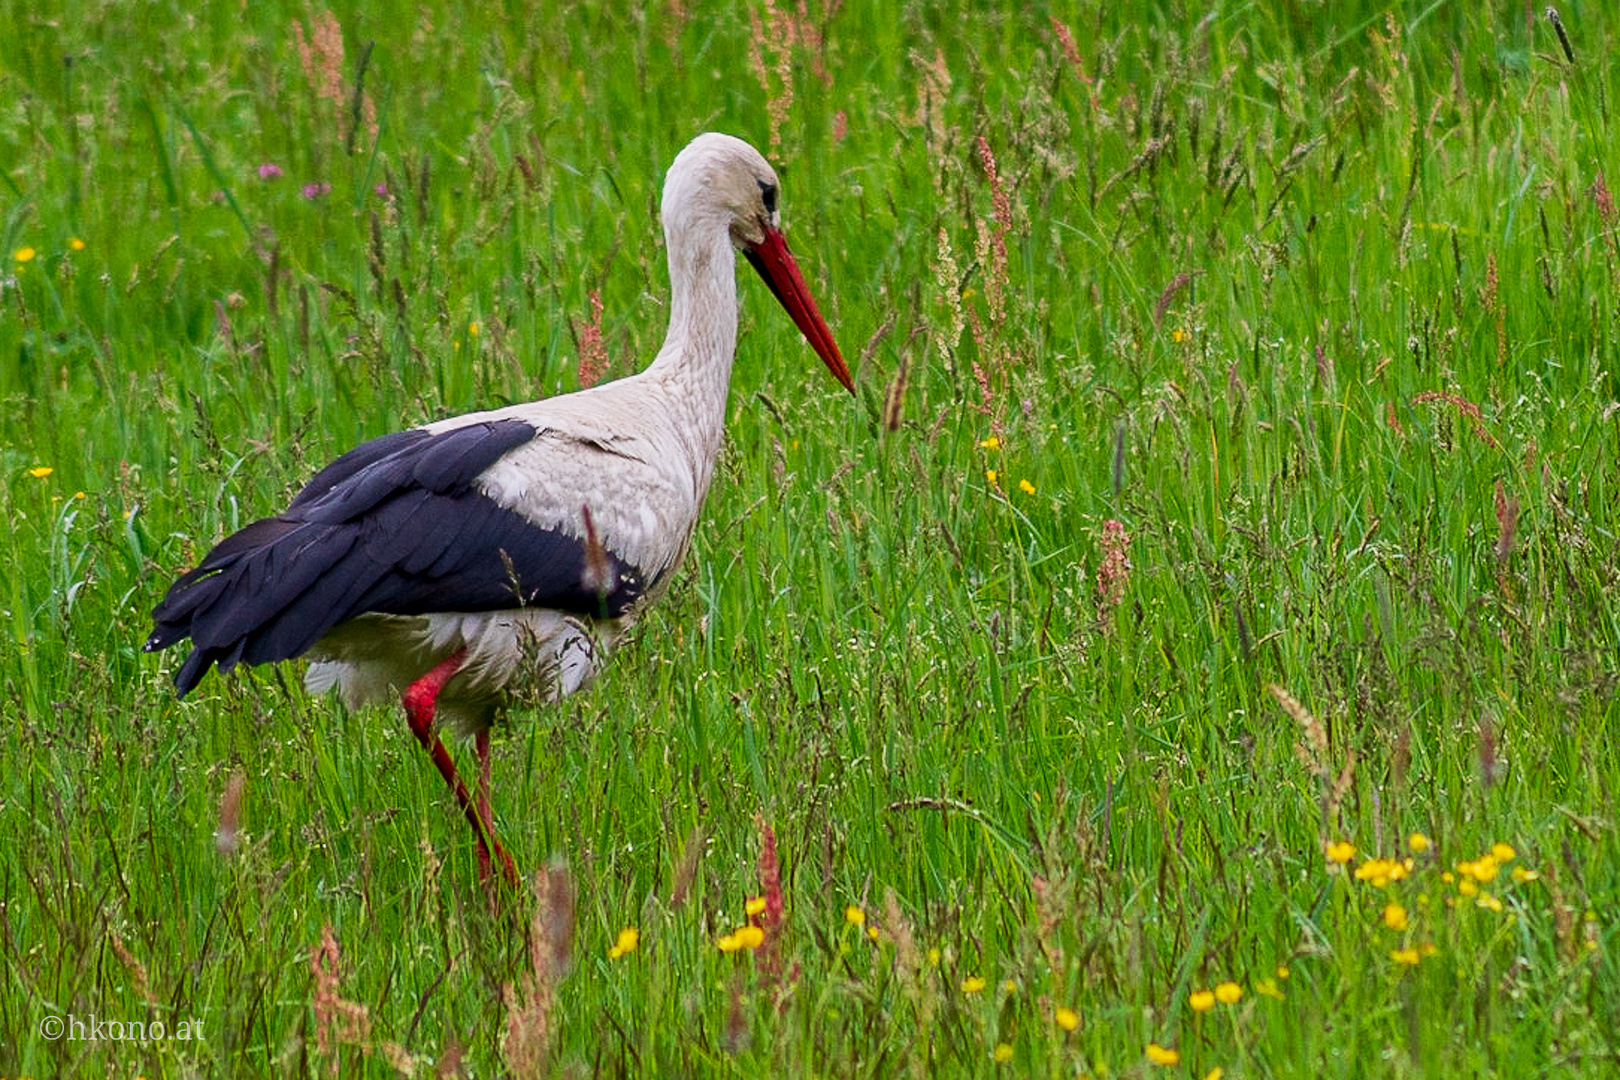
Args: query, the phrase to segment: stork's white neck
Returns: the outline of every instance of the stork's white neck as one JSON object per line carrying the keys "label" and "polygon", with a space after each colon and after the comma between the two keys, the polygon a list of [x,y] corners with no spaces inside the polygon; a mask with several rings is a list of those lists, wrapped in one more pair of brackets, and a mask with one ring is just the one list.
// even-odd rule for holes
{"label": "stork's white neck", "polygon": [[735,274],[736,255],[725,227],[666,229],[671,280],[671,313],[665,344],[644,374],[648,380],[662,384],[675,420],[675,427],[688,442],[699,496],[706,493],[722,439],[730,377],[736,348],[738,308]]}

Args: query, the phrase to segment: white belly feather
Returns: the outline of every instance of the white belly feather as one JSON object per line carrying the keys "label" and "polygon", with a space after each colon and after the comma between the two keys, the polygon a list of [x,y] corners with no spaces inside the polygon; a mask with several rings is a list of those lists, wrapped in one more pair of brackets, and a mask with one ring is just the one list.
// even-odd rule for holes
{"label": "white belly feather", "polygon": [[365,615],[335,627],[312,648],[304,683],[312,694],[337,688],[350,708],[375,701],[394,699],[415,680],[455,653],[466,650],[465,662],[438,698],[438,718],[465,737],[489,725],[497,708],[513,697],[552,702],[580,690],[594,678],[630,619],[599,620],[543,609],[517,609],[483,613],[438,613],[417,616]]}

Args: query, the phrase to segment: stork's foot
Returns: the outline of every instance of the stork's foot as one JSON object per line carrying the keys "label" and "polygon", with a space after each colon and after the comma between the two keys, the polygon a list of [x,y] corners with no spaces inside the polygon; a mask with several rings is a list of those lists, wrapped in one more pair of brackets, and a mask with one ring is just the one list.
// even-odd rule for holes
{"label": "stork's foot", "polygon": [[477,748],[480,764],[480,786],[478,800],[474,800],[435,730],[434,723],[437,699],[447,684],[459,671],[466,658],[464,650],[445,660],[410,685],[402,695],[402,702],[412,731],[431,758],[473,830],[477,841],[481,880],[488,883],[497,864],[502,876],[515,890],[520,884],[514,862],[495,836],[489,797],[490,780],[489,735],[487,730],[477,735]]}

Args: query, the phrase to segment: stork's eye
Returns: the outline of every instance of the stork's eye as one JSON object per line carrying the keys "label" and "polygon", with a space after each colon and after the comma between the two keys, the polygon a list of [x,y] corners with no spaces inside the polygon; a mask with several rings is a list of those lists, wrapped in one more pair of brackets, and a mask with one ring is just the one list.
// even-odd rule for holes
{"label": "stork's eye", "polygon": [[764,180],[755,179],[760,189],[764,206],[767,212],[774,215],[776,212],[777,186]]}

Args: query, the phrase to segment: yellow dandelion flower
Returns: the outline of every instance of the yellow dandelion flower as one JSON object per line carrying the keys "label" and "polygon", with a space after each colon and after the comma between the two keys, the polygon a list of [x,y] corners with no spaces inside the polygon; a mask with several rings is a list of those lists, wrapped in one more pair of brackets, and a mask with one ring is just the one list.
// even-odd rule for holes
{"label": "yellow dandelion flower", "polygon": [[1013,1048],[1008,1044],[1003,1042],[996,1045],[992,1052],[992,1058],[995,1063],[1000,1064],[1004,1064],[1011,1060],[1013,1056]]}
{"label": "yellow dandelion flower", "polygon": [[1010,978],[1004,981],[1002,985],[1003,992],[1007,994],[1013,994],[1017,989],[1016,981]]}
{"label": "yellow dandelion flower", "polygon": [[639,943],[639,931],[633,927],[626,927],[619,932],[615,943],[608,951],[609,959],[616,959],[635,951]]}
{"label": "yellow dandelion flower", "polygon": [[1021,479],[1018,486],[1023,493],[1027,495],[1033,495],[1037,492],[1035,487],[1028,479]]}
{"label": "yellow dandelion flower", "polygon": [[1172,338],[1173,342],[1179,344],[1185,339],[1186,335],[1181,329],[1178,328],[1172,331]]}
{"label": "yellow dandelion flower", "polygon": [[1429,838],[1424,833],[1413,831],[1407,839],[1408,849],[1415,854],[1421,854],[1427,851],[1432,846]]}
{"label": "yellow dandelion flower", "polygon": [[937,947],[931,947],[926,955],[930,966],[939,967],[942,957],[941,950]]}
{"label": "yellow dandelion flower", "polygon": [[987,470],[985,474],[987,482],[992,486],[997,486],[997,482],[998,475],[997,471],[992,469],[993,470]]}
{"label": "yellow dandelion flower", "polygon": [[39,466],[27,470],[30,476],[37,479],[43,479],[48,477],[53,474],[55,468],[47,466]]}
{"label": "yellow dandelion flower", "polygon": [[468,334],[472,337],[477,337],[480,332],[480,328],[478,322],[474,321],[468,325]]}
{"label": "yellow dandelion flower", "polygon": [[1452,884],[1455,880],[1455,876],[1450,872],[1448,871],[1441,874],[1441,881],[1446,884]]}
{"label": "yellow dandelion flower", "polygon": [[1511,872],[1511,877],[1514,882],[1521,884],[1537,880],[1539,876],[1538,872],[1521,866],[1513,868]]}
{"label": "yellow dandelion flower", "polygon": [[1425,957],[1431,957],[1437,955],[1439,951],[1437,947],[1431,942],[1427,942],[1418,947],[1420,954]]}
{"label": "yellow dandelion flower", "polygon": [[1497,863],[1504,864],[1513,861],[1516,857],[1516,850],[1506,843],[1498,842],[1492,845],[1490,853]]}
{"label": "yellow dandelion flower", "polygon": [[69,239],[68,244],[69,248],[74,252],[83,251],[86,245],[84,241],[75,235]]}
{"label": "yellow dandelion flower", "polygon": [[14,250],[14,260],[19,264],[24,264],[33,260],[37,254],[36,250],[30,246],[24,246]]}
{"label": "yellow dandelion flower", "polygon": [[1228,981],[1215,986],[1214,996],[1220,1003],[1229,1005],[1237,1003],[1243,997],[1243,990],[1236,982]]}
{"label": "yellow dandelion flower", "polygon": [[1458,869],[1480,883],[1486,883],[1494,880],[1497,875],[1499,867],[1498,861],[1493,855],[1487,854],[1471,863],[1459,864]]}
{"label": "yellow dandelion flower", "polygon": [[1276,970],[1277,977],[1284,980],[1288,979],[1290,974],[1289,969],[1286,965],[1279,965]]}
{"label": "yellow dandelion flower", "polygon": [[996,450],[1000,448],[999,438],[995,436],[991,436],[979,442],[980,447],[987,450]]}
{"label": "yellow dandelion flower", "polygon": [[1211,991],[1206,989],[1193,992],[1189,998],[1189,1005],[1196,1012],[1206,1012],[1213,1008],[1215,1001],[1215,994]]}
{"label": "yellow dandelion flower", "polygon": [[962,992],[969,994],[976,994],[984,990],[987,984],[984,978],[977,976],[970,976],[963,979],[960,985]]}
{"label": "yellow dandelion flower", "polygon": [[1342,865],[1348,863],[1356,855],[1356,849],[1353,844],[1346,841],[1339,841],[1329,845],[1326,850],[1327,857],[1331,862]]}
{"label": "yellow dandelion flower", "polygon": [[1383,913],[1384,924],[1390,929],[1398,932],[1403,931],[1408,927],[1409,921],[1407,910],[1400,904],[1392,902],[1385,907]]}
{"label": "yellow dandelion flower", "polygon": [[844,916],[847,923],[854,926],[859,926],[864,924],[866,920],[866,916],[863,910],[854,905],[850,905],[845,908]]}
{"label": "yellow dandelion flower", "polygon": [[1458,883],[1458,890],[1460,894],[1466,897],[1472,897],[1478,894],[1479,890],[1478,884],[1473,879],[1465,878]]}
{"label": "yellow dandelion flower", "polygon": [[1365,861],[1353,872],[1356,880],[1366,882],[1379,889],[1386,888],[1391,881],[1401,880],[1407,876],[1407,868],[1402,864],[1389,859],[1373,858]]}
{"label": "yellow dandelion flower", "polygon": [[881,933],[878,927],[874,926],[869,926],[866,931],[869,939],[875,942],[881,939]]}
{"label": "yellow dandelion flower", "polygon": [[732,952],[742,950],[754,950],[764,943],[764,932],[760,927],[750,925],[742,927],[731,934],[725,935],[718,939],[717,944],[722,952]]}
{"label": "yellow dandelion flower", "polygon": [[1222,1067],[1216,1066],[1205,1075],[1204,1080],[1222,1080],[1224,1073]]}
{"label": "yellow dandelion flower", "polygon": [[1476,905],[1499,914],[1503,912],[1504,906],[1501,900],[1494,896],[1488,893],[1481,893],[1475,900]]}
{"label": "yellow dandelion flower", "polygon": [[1414,966],[1418,964],[1420,958],[1418,950],[1414,948],[1406,948],[1392,951],[1390,955],[1393,962],[1406,966]]}
{"label": "yellow dandelion flower", "polygon": [[1059,1006],[1054,1013],[1054,1020],[1063,1030],[1071,1032],[1077,1029],[1079,1022],[1079,1017],[1077,1011],[1065,1006]]}
{"label": "yellow dandelion flower", "polygon": [[[74,499],[84,499],[87,497],[85,492],[81,490],[75,492],[73,496]],[[1516,873],[1519,871],[1515,871]]]}
{"label": "yellow dandelion flower", "polygon": [[745,904],[745,912],[750,917],[758,915],[764,912],[766,905],[766,901],[764,897],[755,897],[747,900]]}
{"label": "yellow dandelion flower", "polygon": [[1156,1043],[1149,1043],[1146,1048],[1146,1054],[1150,1061],[1161,1066],[1174,1066],[1180,1062],[1180,1055],[1176,1049],[1163,1047]]}

